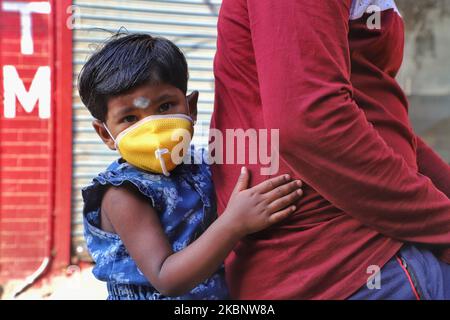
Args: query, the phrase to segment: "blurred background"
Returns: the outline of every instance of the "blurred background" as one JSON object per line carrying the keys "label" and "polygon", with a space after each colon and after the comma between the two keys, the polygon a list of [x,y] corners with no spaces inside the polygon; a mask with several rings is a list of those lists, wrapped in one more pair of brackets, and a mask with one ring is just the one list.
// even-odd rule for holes
{"label": "blurred background", "polygon": [[[87,57],[107,38],[117,31],[144,32],[169,38],[183,50],[188,60],[190,72],[189,89],[200,90],[200,117],[194,143],[206,145],[210,117],[213,106],[213,61],[215,50],[217,17],[221,4],[221,0],[102,0],[65,0],[42,2],[0,0],[0,59],[2,91],[0,122],[0,297],[11,298],[15,295],[24,298],[105,298],[104,286],[90,276],[91,262],[83,241],[81,188],[116,158],[116,154],[108,150],[97,137],[91,126],[92,118],[79,99],[76,88],[77,76]],[[396,0],[406,26],[405,62],[397,79],[409,97],[411,119],[416,131],[450,164],[450,0]],[[17,295],[32,285],[32,289]]]}

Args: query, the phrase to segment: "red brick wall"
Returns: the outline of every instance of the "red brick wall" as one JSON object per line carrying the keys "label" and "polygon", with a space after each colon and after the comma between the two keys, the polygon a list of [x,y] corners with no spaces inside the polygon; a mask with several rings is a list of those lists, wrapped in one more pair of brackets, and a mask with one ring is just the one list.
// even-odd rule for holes
{"label": "red brick wall", "polygon": [[[20,43],[24,33],[21,29],[24,13],[14,12],[11,3],[22,3],[34,1],[16,1],[0,0],[0,90],[2,98],[0,102],[0,284],[12,279],[23,278],[38,268],[45,257],[55,253],[54,234],[55,207],[57,167],[56,159],[58,143],[57,130],[61,98],[58,78],[59,74],[55,68],[59,52],[56,45],[57,29],[65,27],[56,17],[55,1],[51,1],[46,4],[51,8],[51,13],[31,13],[33,50],[31,54],[31,42],[25,40],[25,45]],[[31,91],[32,83],[36,76],[39,68],[50,68],[50,85],[46,85],[45,77],[35,81],[34,95],[41,99],[34,104],[29,102],[20,103]],[[14,67],[26,91],[22,93],[13,86],[18,84],[6,70]],[[15,116],[11,106],[11,92],[18,92],[19,97],[15,98]],[[64,212],[69,218],[64,220],[66,228],[71,212]],[[50,93],[51,100],[46,102],[45,93]],[[59,241],[68,241],[67,237],[58,237]],[[66,130],[72,130],[69,122]],[[59,243],[59,247],[63,248],[67,245]],[[45,10],[45,6],[37,10]]]}

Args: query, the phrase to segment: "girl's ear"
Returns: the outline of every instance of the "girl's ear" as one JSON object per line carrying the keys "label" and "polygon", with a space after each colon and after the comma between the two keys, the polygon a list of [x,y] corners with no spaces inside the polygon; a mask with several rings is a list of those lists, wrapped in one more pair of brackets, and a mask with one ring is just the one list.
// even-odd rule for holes
{"label": "girl's ear", "polygon": [[194,91],[186,97],[188,102],[190,115],[191,117],[194,121],[195,123],[197,120],[197,112],[198,114],[197,107],[199,95],[199,93],[198,91]]}
{"label": "girl's ear", "polygon": [[102,122],[98,120],[94,120],[92,123],[93,126],[98,135],[102,140],[108,147],[108,148],[112,150],[116,150],[115,143],[115,142],[108,132],[104,126],[103,122]]}

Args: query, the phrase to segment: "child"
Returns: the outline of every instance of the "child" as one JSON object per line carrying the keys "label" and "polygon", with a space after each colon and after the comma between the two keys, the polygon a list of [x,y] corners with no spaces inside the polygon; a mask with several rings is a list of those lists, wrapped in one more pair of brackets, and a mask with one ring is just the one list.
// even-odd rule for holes
{"label": "child", "polygon": [[85,236],[88,248],[96,264],[93,273],[98,279],[106,282],[110,299],[229,299],[222,263],[240,238],[263,229],[288,217],[296,209],[292,205],[302,194],[301,181],[293,181],[286,175],[273,178],[248,190],[249,174],[244,167],[224,214],[217,219],[214,191],[209,168],[206,164],[176,164],[169,155],[175,148],[171,136],[178,132],[189,132],[189,138],[184,147],[189,145],[197,112],[198,91],[186,96],[188,76],[187,65],[184,55],[174,44],[165,39],[142,34],[134,34],[114,38],[88,60],[79,77],[79,92],[82,100],[95,119],[92,126],[109,149],[118,150],[122,157],[97,176],[90,185],[83,189]]}

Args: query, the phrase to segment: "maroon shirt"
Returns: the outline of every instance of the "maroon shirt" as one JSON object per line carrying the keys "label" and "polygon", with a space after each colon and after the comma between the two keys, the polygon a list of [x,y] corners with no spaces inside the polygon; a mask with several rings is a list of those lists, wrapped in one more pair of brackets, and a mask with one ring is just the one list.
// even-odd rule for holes
{"label": "maroon shirt", "polygon": [[[408,116],[408,105],[405,95],[394,78],[402,63],[404,40],[404,25],[393,1],[363,0],[223,0],[218,24],[218,49],[215,60],[216,95],[212,126],[223,131],[230,129],[280,129],[280,174],[287,173],[305,182],[305,195],[298,204],[298,211],[283,223],[243,239],[226,261],[227,278],[233,298],[244,299],[345,299],[364,285],[370,275],[366,272],[370,265],[383,266],[399,249],[404,242],[420,243],[438,249],[450,248],[450,167],[414,135]],[[220,213],[224,209],[237,179],[241,165],[213,165],[213,173]],[[367,22],[368,15],[362,15],[368,4],[379,4],[381,8],[381,29],[369,30]],[[264,165],[247,165],[252,173],[252,186],[268,178],[259,174]]]}

